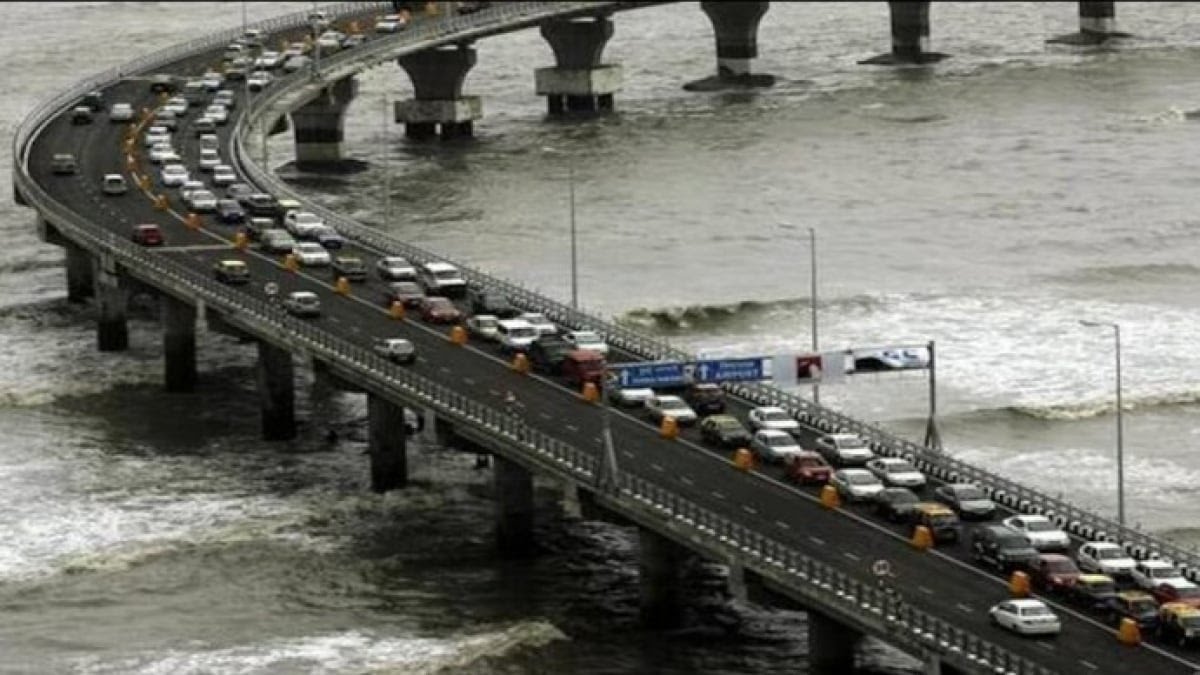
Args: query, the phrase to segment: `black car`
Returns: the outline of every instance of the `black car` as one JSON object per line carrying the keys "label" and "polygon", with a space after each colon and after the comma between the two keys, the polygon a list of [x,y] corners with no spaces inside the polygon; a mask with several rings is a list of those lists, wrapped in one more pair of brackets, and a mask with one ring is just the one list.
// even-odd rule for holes
{"label": "black car", "polygon": [[178,82],[174,76],[167,74],[156,74],[151,78],[150,91],[155,94],[162,93],[174,94],[178,88]]}
{"label": "black car", "polygon": [[1038,559],[1038,551],[1032,546],[1027,538],[1007,527],[998,525],[986,525],[974,529],[971,536],[971,555],[976,562],[989,565],[1004,573],[1019,569],[1026,569]]}
{"label": "black car", "polygon": [[399,301],[407,308],[415,308],[420,307],[425,294],[421,286],[415,282],[403,281],[398,282],[392,282],[387,285],[387,289],[385,293],[385,301],[389,306],[394,302]]}
{"label": "black car", "polygon": [[467,292],[467,301],[473,314],[489,314],[502,319],[513,318],[519,314],[520,310],[511,304],[506,296],[495,291],[475,286],[470,286]]}
{"label": "black car", "polygon": [[1112,578],[1101,574],[1081,574],[1070,588],[1069,593],[1073,600],[1093,611],[1105,611],[1115,602],[1117,595],[1116,585]]}
{"label": "black car", "polygon": [[989,520],[995,515],[996,505],[979,487],[966,483],[954,483],[940,486],[934,492],[934,498],[950,507],[964,519]]}
{"label": "black car", "polygon": [[79,104],[79,106],[87,108],[93,112],[99,112],[105,108],[103,93],[97,90],[93,90],[84,95]]}
{"label": "black car", "polygon": [[244,219],[242,230],[251,240],[256,241],[261,239],[262,233],[270,229],[275,229],[275,220],[268,218],[257,217],[255,218]]}
{"label": "black car", "polygon": [[278,201],[272,195],[264,193],[254,193],[249,195],[244,199],[239,199],[252,216],[267,217],[277,217],[279,209]]}
{"label": "black car", "polygon": [[89,108],[85,106],[78,106],[72,109],[70,120],[73,125],[82,125],[91,124],[93,120],[93,111]]}
{"label": "black car", "polygon": [[242,224],[245,220],[245,212],[241,205],[234,199],[220,199],[217,203],[217,217],[222,223],[229,224]]}
{"label": "black car", "polygon": [[909,522],[915,507],[921,500],[911,489],[900,487],[890,487],[882,490],[876,497],[875,510],[877,514],[893,522]]}
{"label": "black car", "polygon": [[706,417],[700,424],[701,437],[706,441],[727,448],[748,448],[752,439],[751,434],[735,416],[722,414],[717,414]]}
{"label": "black car", "polygon": [[527,354],[533,367],[542,372],[553,374],[560,372],[562,365],[566,358],[575,349],[572,345],[557,335],[542,335],[529,346]]}
{"label": "black car", "polygon": [[352,256],[346,256],[340,255],[335,257],[331,265],[332,271],[334,277],[344,277],[348,280],[354,282],[362,282],[366,280],[367,274],[367,270],[366,266],[360,258]]}
{"label": "black car", "polygon": [[250,196],[256,193],[255,188],[245,183],[234,183],[226,187],[225,194],[228,198],[234,199],[244,206]]}
{"label": "black car", "polygon": [[710,383],[698,383],[690,386],[682,397],[696,413],[701,416],[723,413],[726,409],[724,392],[718,385]]}
{"label": "black car", "polygon": [[1159,621],[1159,605],[1150,594],[1142,591],[1128,590],[1119,592],[1110,600],[1107,619],[1112,625],[1118,626],[1123,618],[1133,619],[1143,631],[1156,629]]}

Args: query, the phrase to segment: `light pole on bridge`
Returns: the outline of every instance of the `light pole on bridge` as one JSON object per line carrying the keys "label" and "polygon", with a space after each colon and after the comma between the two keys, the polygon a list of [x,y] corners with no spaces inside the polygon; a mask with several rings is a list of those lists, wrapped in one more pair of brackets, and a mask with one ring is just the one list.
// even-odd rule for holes
{"label": "light pole on bridge", "polygon": [[1124,477],[1123,436],[1122,374],[1121,345],[1121,336],[1120,325],[1115,323],[1080,320],[1081,325],[1093,328],[1111,328],[1113,332],[1115,357],[1116,454],[1117,472],[1117,515],[1119,524],[1123,529],[1126,525],[1125,510]]}
{"label": "light pole on bridge", "polygon": [[[809,236],[810,268],[810,288],[811,350],[814,356],[819,355],[818,308],[818,277],[816,231],[813,226],[805,226]],[[819,404],[820,399],[819,392],[819,381],[813,381],[813,402]],[[786,231],[795,231],[800,228],[787,223],[782,223],[777,226]]]}
{"label": "light pole on bridge", "polygon": [[575,173],[574,160],[570,153],[561,151],[553,147],[546,146],[541,149],[548,154],[560,154],[566,157],[568,172],[569,206],[570,258],[570,270],[571,304],[572,309],[578,311],[578,262],[576,208],[575,187]]}

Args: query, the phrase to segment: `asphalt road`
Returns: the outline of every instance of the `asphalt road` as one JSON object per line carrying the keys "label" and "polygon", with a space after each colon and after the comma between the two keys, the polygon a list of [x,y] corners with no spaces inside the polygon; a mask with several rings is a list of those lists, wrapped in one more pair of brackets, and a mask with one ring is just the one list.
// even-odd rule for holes
{"label": "asphalt road", "polygon": [[[1063,633],[1056,638],[1032,640],[1013,635],[988,624],[986,609],[1007,597],[1007,580],[970,563],[965,544],[944,545],[924,554],[909,546],[906,528],[876,519],[865,507],[851,506],[832,511],[819,506],[815,488],[796,487],[783,480],[779,468],[765,467],[747,475],[731,467],[728,454],[701,443],[697,428],[684,429],[677,441],[663,440],[643,412],[613,409],[610,422],[621,468],[675,489],[679,495],[824,563],[836,566],[866,582],[873,582],[869,565],[880,558],[891,562],[897,586],[908,603],[1061,673],[1191,673],[1200,669],[1200,659],[1189,652],[1156,644],[1130,648],[1118,644],[1114,630],[1078,609],[1058,604],[1056,611],[1063,620]],[[235,230],[206,215],[199,230],[186,229],[181,219],[186,210],[173,189],[159,187],[157,169],[146,160],[139,140],[142,170],[154,175],[154,191],[169,194],[172,207],[168,212],[154,210],[150,198],[134,187],[125,196],[111,197],[100,193],[100,176],[110,172],[126,172],[120,144],[127,125],[111,123],[102,112],[91,125],[71,126],[67,110],[38,137],[30,163],[35,178],[67,205],[123,237],[138,223],[160,223],[169,243],[157,253],[206,272],[218,259],[240,259],[250,266],[253,281],[240,290],[260,298],[268,280],[284,291],[310,289],[321,297],[323,312],[313,323],[352,342],[368,347],[373,337],[406,337],[416,344],[419,356],[413,371],[501,408],[505,391],[513,391],[528,425],[581,449],[601,449],[601,415],[598,407],[585,402],[556,378],[516,374],[493,344],[473,342],[461,348],[447,341],[447,326],[430,326],[412,318],[398,321],[389,318],[383,299],[384,283],[373,276],[346,297],[334,294],[332,273],[326,269],[307,269],[294,274],[282,268],[282,257],[255,250],[237,251],[230,246]],[[127,101],[138,107],[155,105],[146,80],[127,80],[106,91],[106,102]],[[197,115],[194,107],[173,137],[186,163],[194,167],[199,153],[190,125]],[[49,170],[50,157],[57,152],[74,152],[81,168],[76,176],[54,176]],[[199,74],[220,55],[209,55],[168,70],[181,74]],[[349,243],[344,253],[357,255],[371,268],[380,254]],[[744,420],[748,405],[731,400],[729,411]],[[224,149],[232,122],[218,131]],[[235,87],[240,100],[234,115],[243,110],[241,87]],[[632,359],[630,354],[613,354],[614,360]]]}

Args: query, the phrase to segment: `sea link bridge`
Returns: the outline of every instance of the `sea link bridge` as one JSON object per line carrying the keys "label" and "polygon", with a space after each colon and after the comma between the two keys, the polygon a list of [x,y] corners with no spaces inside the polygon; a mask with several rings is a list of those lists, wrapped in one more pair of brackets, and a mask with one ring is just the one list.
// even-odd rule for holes
{"label": "sea link bridge", "polygon": [[[440,444],[494,455],[498,541],[505,551],[528,551],[532,542],[532,476],[555,480],[591,514],[620,520],[639,529],[643,615],[650,624],[669,625],[680,617],[679,561],[693,554],[728,565],[735,584],[755,601],[801,608],[810,615],[811,668],[817,672],[851,672],[859,638],[873,635],[922,660],[928,673],[1110,673],[1114,675],[1192,673],[1200,668],[1195,653],[1149,641],[1133,646],[1119,642],[1111,625],[1051,600],[1064,626],[1056,640],[1026,640],[990,625],[985,610],[1008,595],[1007,580],[973,565],[959,545],[922,550],[910,545],[907,531],[869,518],[850,508],[827,508],[813,490],[793,486],[769,470],[740,471],[688,430],[671,439],[639,416],[597,405],[550,378],[516,372],[509,360],[485,345],[451,340],[449,331],[393,314],[380,301],[384,288],[374,279],[346,290],[324,273],[290,269],[282,258],[250,245],[211,216],[189,214],[173,188],[164,187],[141,147],[141,131],[162,99],[150,91],[151,74],[197,76],[220,62],[226,45],[244,34],[242,25],[149,55],[87,78],[37,106],[15,132],[14,199],[35,210],[41,236],[66,250],[68,297],[95,306],[100,350],[127,348],[126,305],[131,292],[155,295],[161,309],[166,389],[185,393],[196,385],[196,323],[256,343],[263,433],[273,440],[295,436],[294,377],[297,360],[328,380],[368,396],[370,465],[374,490],[402,488],[408,478],[404,408],[422,411]],[[238,89],[230,121],[219,129],[220,151],[246,182],[282,198],[303,199],[256,161],[255,143],[275,131],[295,130],[297,160],[318,165],[338,157],[342,114],[354,91],[356,71],[397,61],[415,82],[416,98],[395,109],[412,136],[466,136],[479,115],[478,100],[464,102],[460,88],[477,39],[538,27],[554,49],[558,64],[535,78],[551,109],[611,107],[612,68],[598,61],[614,15],[658,4],[638,2],[493,3],[480,11],[416,16],[403,32],[370,35],[364,43],[314,61],[312,68],[280,77],[260,91]],[[879,455],[908,458],[936,482],[978,483],[1008,513],[1045,513],[1075,539],[1116,541],[1137,558],[1169,558],[1195,580],[1200,558],[1192,552],[764,384],[725,384],[735,415],[761,405],[780,405],[802,424],[807,444],[818,434],[841,430],[859,433]],[[597,330],[613,347],[611,361],[695,361],[693,356],[515,284],[460,265],[468,282],[500,291],[523,309],[542,312],[562,327]],[[720,76],[745,83],[755,51],[754,33],[767,3],[700,3],[713,20]],[[446,259],[305,202],[348,240],[344,249],[369,263],[391,254],[422,263]],[[923,52],[921,25],[927,34],[928,3],[891,3],[894,53],[900,60]],[[71,110],[91,90],[100,90],[106,102],[129,101],[137,112],[129,123],[113,123],[101,112],[92,124],[72,125]],[[266,281],[282,291],[315,291],[323,305],[321,318],[295,319],[265,295]],[[307,11],[254,24],[267,44],[301,40],[313,30]],[[334,25],[367,25],[394,8],[390,3],[346,3],[322,8]],[[420,352],[415,365],[395,365],[370,348],[375,336],[406,337]],[[255,283],[233,287],[213,280],[212,264],[230,257],[246,262]],[[200,156],[192,115],[182,119],[174,138],[184,162],[194,169]],[[1111,31],[1112,3],[1081,3],[1081,29]],[[129,240],[137,223],[159,223],[168,245],[148,249]],[[102,194],[100,176],[120,172],[133,189],[122,196]],[[74,153],[80,170],[67,176],[55,172],[51,158],[57,153]],[[871,563],[887,559],[893,576],[876,579]],[[615,460],[603,451],[604,429],[610,430]],[[1083,14],[1107,7],[1107,22]],[[697,11],[694,5],[680,3],[669,11]],[[510,390],[521,406],[505,405]]]}

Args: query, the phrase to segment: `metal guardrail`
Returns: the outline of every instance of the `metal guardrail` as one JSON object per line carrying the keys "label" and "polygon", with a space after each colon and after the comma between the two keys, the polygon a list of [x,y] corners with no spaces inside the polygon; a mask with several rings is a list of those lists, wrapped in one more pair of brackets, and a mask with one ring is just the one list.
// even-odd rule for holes
{"label": "metal guardrail", "polygon": [[[886,430],[765,384],[726,384],[725,390],[756,405],[772,405],[784,408],[797,420],[823,433],[843,431],[859,434],[878,454],[907,457],[925,472],[945,481],[976,483],[996,501],[1020,512],[1044,514],[1072,533],[1090,540],[1103,540],[1121,544],[1135,559],[1162,558],[1177,564],[1188,578],[1200,582],[1200,554],[1135,528],[1121,525],[1059,497],[1053,497],[988,470],[902,438]],[[695,360],[696,355],[677,349],[666,342],[640,334],[585,309],[577,311],[522,284],[492,276],[390,236],[320,206],[304,202],[343,235],[388,254],[404,256],[417,263],[441,261],[459,266],[468,282],[495,288],[521,308],[542,312],[557,323],[576,329],[595,330],[613,345],[647,360]],[[408,31],[395,37],[415,51],[440,43],[463,39],[504,22],[555,15],[555,11],[618,10],[651,3],[622,2],[527,2],[506,4],[476,15],[417,21]],[[257,98],[240,117],[234,132],[234,160],[251,181],[275,194],[303,200],[302,196],[253,161],[244,146],[246,133],[257,116],[280,100],[293,84],[312,79],[312,75],[278,80],[269,95]],[[322,62],[318,76],[323,79],[344,71],[348,64],[358,62],[364,53],[349,50]],[[399,54],[394,40],[384,40],[361,60],[368,62],[384,53]]]}
{"label": "metal guardrail", "polygon": [[[935,654],[963,670],[1020,675],[1050,675],[1050,671],[918,609],[898,605],[889,593],[801,554],[794,549],[683,498],[669,488],[627,472],[617,472],[612,483],[596,481],[596,457],[531,428],[518,419],[391,363],[367,349],[283,312],[280,308],[218,283],[202,273],[133,244],[58,203],[28,172],[28,153],[36,135],[54,115],[69,107],[85,91],[111,83],[123,76],[148,70],[217,46],[237,35],[241,29],[226,31],[162,51],[85,80],[36,107],[20,127],[14,141],[14,183],[31,206],[66,235],[98,255],[111,256],[118,265],[169,293],[204,303],[222,313],[232,323],[262,337],[308,353],[356,372],[373,388],[402,403],[430,408],[453,422],[484,431],[500,446],[560,477],[578,481],[612,500],[636,519],[651,522],[668,531],[685,532],[688,538],[777,582],[814,605],[851,623],[920,653]],[[506,289],[517,302],[540,307],[559,322],[604,330],[606,323],[572,311],[528,290],[469,270],[470,279]],[[662,344],[613,326],[608,333],[615,344],[652,358],[684,356]],[[265,30],[291,29],[303,24],[302,14],[254,24]],[[366,11],[372,3],[338,5],[348,13]],[[415,260],[441,259],[413,248]],[[349,229],[365,229],[349,221],[331,219]],[[383,238],[389,249],[399,243]]]}

